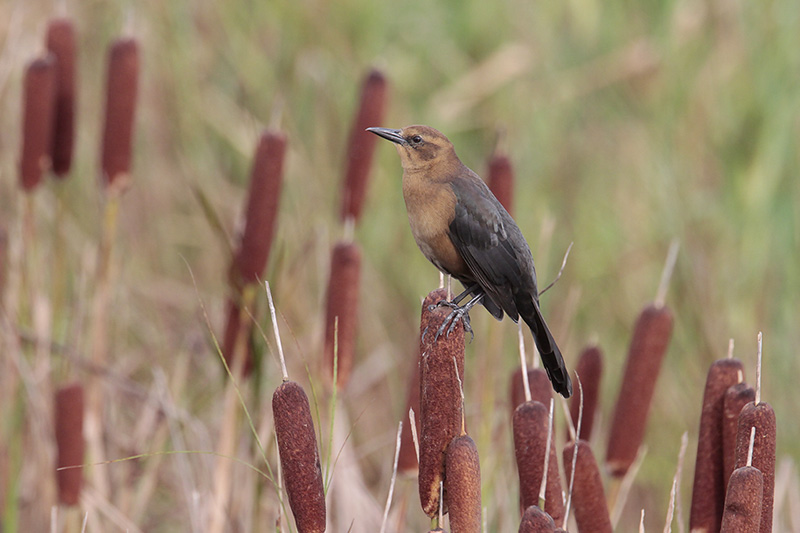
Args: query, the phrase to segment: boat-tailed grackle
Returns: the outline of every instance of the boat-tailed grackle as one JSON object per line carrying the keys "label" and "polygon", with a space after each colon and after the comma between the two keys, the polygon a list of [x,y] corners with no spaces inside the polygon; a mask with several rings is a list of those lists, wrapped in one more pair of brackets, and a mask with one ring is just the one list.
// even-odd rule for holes
{"label": "boat-tailed grackle", "polygon": [[[451,301],[441,303],[453,307],[453,311],[437,332],[438,337],[450,323],[449,333],[457,319],[463,321],[465,329],[469,330],[468,311],[479,302],[499,321],[505,313],[516,322],[520,316],[530,328],[545,368],[555,391],[568,398],[572,393],[572,385],[560,351],[540,311],[535,270],[530,248],[517,225],[479,176],[460,161],[451,142],[440,132],[428,126],[414,125],[399,129],[372,127],[367,130],[395,143],[403,168],[402,189],[412,233],[422,253],[441,271],[461,281],[466,290]],[[473,297],[464,307],[458,305],[468,294]]]}

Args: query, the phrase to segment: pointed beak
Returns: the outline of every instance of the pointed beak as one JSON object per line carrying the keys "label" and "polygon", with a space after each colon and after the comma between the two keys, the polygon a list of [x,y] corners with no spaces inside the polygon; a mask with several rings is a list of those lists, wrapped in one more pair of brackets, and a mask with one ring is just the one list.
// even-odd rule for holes
{"label": "pointed beak", "polygon": [[365,130],[371,132],[392,142],[403,145],[408,143],[401,135],[402,131],[397,129],[393,129],[378,127],[370,127]]}

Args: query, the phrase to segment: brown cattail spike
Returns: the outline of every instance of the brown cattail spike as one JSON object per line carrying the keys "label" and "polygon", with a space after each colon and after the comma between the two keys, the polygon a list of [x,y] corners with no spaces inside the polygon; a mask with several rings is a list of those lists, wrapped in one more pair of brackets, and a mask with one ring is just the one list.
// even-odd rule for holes
{"label": "brown cattail spike", "polygon": [[331,263],[331,274],[327,291],[325,344],[324,351],[325,363],[329,376],[333,379],[334,363],[336,363],[337,386],[341,389],[347,385],[354,364],[357,332],[361,254],[359,246],[353,242],[340,242],[334,247]]}
{"label": "brown cattail spike", "polygon": [[742,380],[743,370],[741,362],[733,357],[714,361],[708,372],[703,399],[703,404],[700,421],[690,516],[690,530],[695,531],[717,531],[721,522],[725,501],[725,485],[722,429],[723,425],[724,396],[727,389]]}
{"label": "brown cattail spike", "polygon": [[750,439],[752,427],[756,428],[755,438],[752,451],[752,466],[760,470],[763,476],[763,492],[762,499],[760,532],[767,533],[772,531],[775,476],[776,430],[776,420],[774,411],[768,402],[746,404],[740,414],[738,424],[736,452],[736,469],[748,465],[748,457],[750,449]]}
{"label": "brown cattail spike", "polygon": [[481,533],[481,481],[478,451],[474,441],[467,435],[463,435],[452,440],[447,448],[446,455],[445,493],[447,497],[447,504],[449,511],[451,533]]}
{"label": "brown cattail spike", "polygon": [[512,213],[514,178],[514,174],[510,158],[498,148],[489,160],[488,169],[488,185],[493,194],[510,214]]}
{"label": "brown cattail spike", "polygon": [[262,279],[268,260],[275,229],[283,174],[283,164],[286,148],[286,138],[283,133],[276,131],[264,131],[260,137],[256,151],[251,174],[245,221],[245,227],[235,261],[237,272],[244,283],[257,283]]}
{"label": "brown cattail spike", "polygon": [[[532,368],[527,371],[528,382],[531,394],[531,399],[546,405],[549,405],[553,390],[545,370],[541,368]],[[511,405],[512,417],[514,409],[526,401],[522,372],[521,368],[517,368],[512,375],[511,380]]]}
{"label": "brown cattail spike", "polygon": [[649,410],[656,382],[671,335],[673,324],[672,314],[666,306],[650,305],[643,310],[636,323],[613,417],[606,457],[606,462],[611,474],[615,476],[623,476],[634,461],[644,437]]}
{"label": "brown cattail spike", "polygon": [[524,510],[519,529],[519,533],[554,533],[556,530],[556,525],[551,516],[537,506],[533,505]]}
{"label": "brown cattail spike", "polygon": [[116,185],[121,191],[126,188],[131,168],[132,144],[139,72],[139,50],[137,42],[131,38],[121,38],[113,43],[109,52],[105,117],[102,151],[102,177],[106,186]]}
{"label": "brown cattail spike", "polygon": [[[58,453],[57,462],[57,468],[72,467],[83,464],[84,451],[85,445],[83,434],[84,402],[84,395],[82,386],[77,383],[60,388],[55,395],[55,408],[54,412],[55,432]],[[66,505],[78,505],[80,496],[83,477],[82,466],[56,471],[59,503]]]}
{"label": "brown cattail spike", "polygon": [[465,343],[463,325],[459,320],[452,332],[435,340],[435,332],[450,312],[449,308],[435,305],[447,297],[446,289],[438,289],[431,292],[423,301],[420,328],[421,335],[420,350],[420,420],[419,492],[422,509],[429,517],[434,517],[439,509],[439,493],[445,470],[445,450],[454,437],[461,435],[462,423],[462,406],[461,385],[463,381]]}
{"label": "brown cattail spike", "polygon": [[723,407],[722,429],[723,451],[724,485],[727,487],[731,475],[735,467],[736,459],[736,443],[738,427],[738,419],[743,407],[748,403],[754,401],[755,397],[755,389],[743,381],[728,388],[724,394]]}
{"label": "brown cattail spike", "polygon": [[[520,512],[537,503],[544,473],[545,455],[548,445],[548,427],[550,420],[548,408],[539,401],[524,402],[516,408],[512,421],[515,453],[520,485]],[[550,451],[547,467],[547,482],[544,509],[558,524],[564,517],[564,507],[555,448],[552,444],[554,438],[551,433]]]}
{"label": "brown cattail spike", "polygon": [[283,477],[290,506],[299,532],[324,532],[326,528],[326,510],[324,489],[316,438],[308,397],[300,385],[292,381],[286,381],[279,386],[273,395],[272,406]]}
{"label": "brown cattail spike", "polygon": [[[576,395],[570,399],[570,413],[573,424],[578,431],[580,439],[588,441],[591,437],[598,401],[602,373],[603,357],[601,349],[596,346],[589,346],[581,354],[575,368],[576,382],[579,378],[582,386],[576,389]],[[583,416],[580,429],[578,430],[578,420],[581,402],[583,402]]]}
{"label": "brown cattail spike", "polygon": [[22,143],[20,163],[20,182],[24,191],[31,191],[40,183],[42,175],[51,166],[49,158],[52,130],[55,95],[55,62],[51,55],[45,58],[36,59],[27,66],[24,82],[24,103],[22,129]]}
{"label": "brown cattail spike", "polygon": [[379,125],[383,122],[387,98],[387,82],[383,74],[377,70],[372,70],[364,81],[358,110],[354,121],[349,140],[341,212],[341,219],[344,221],[350,218],[358,221],[362,212],[368,178],[371,167],[377,137],[367,132],[366,128]]}
{"label": "brown cattail spike", "polygon": [[758,469],[751,466],[745,466],[734,470],[728,485],[723,517],[721,523],[721,533],[759,533],[762,519],[763,475]]}
{"label": "brown cattail spike", "polygon": [[57,177],[65,177],[71,167],[74,140],[75,120],[75,70],[76,66],[75,35],[73,23],[69,19],[63,18],[51,20],[47,30],[47,49],[56,57],[56,88],[54,122],[53,127],[51,149],[52,168]]}
{"label": "brown cattail spike", "polygon": [[595,459],[588,441],[579,440],[576,447],[576,442],[568,442],[563,449],[563,457],[565,473],[568,478],[572,475],[573,457],[577,450],[577,457],[575,461],[575,476],[572,491],[572,500],[575,511],[575,517],[580,532],[611,532],[612,528],[602,484],[602,479]]}
{"label": "brown cattail spike", "polygon": [[416,450],[413,440],[412,422],[409,415],[411,409],[416,414],[414,422],[416,432],[419,434],[421,430],[420,423],[418,415],[420,411],[420,382],[419,361],[417,360],[414,365],[408,381],[407,397],[406,406],[404,412],[404,423],[402,428],[400,449],[398,465],[398,471],[404,473],[418,475],[418,462]]}

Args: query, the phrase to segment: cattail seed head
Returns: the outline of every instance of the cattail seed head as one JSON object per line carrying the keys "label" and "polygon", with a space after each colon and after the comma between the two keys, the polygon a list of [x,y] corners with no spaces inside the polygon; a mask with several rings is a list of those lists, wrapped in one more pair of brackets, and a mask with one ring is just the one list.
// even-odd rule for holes
{"label": "cattail seed head", "polygon": [[377,137],[367,132],[366,128],[382,124],[387,100],[387,82],[382,72],[378,70],[372,70],[365,79],[362,89],[359,105],[350,135],[347,156],[341,211],[342,222],[352,217],[356,222],[360,217],[363,207],[369,173],[371,168]]}
{"label": "cattail seed head", "polygon": [[102,178],[106,187],[114,185],[123,191],[127,186],[130,175],[136,102],[138,89],[139,66],[139,48],[136,40],[129,38],[120,38],[111,45],[109,52],[106,92],[106,103],[102,147]]}
{"label": "cattail seed head", "polygon": [[64,18],[58,18],[51,21],[48,26],[46,40],[47,48],[56,60],[55,106],[51,148],[51,155],[53,172],[58,177],[64,177],[70,171],[74,142],[75,118],[75,85],[76,51],[74,26],[71,20]]}
{"label": "cattail seed head", "polygon": [[722,436],[724,396],[727,389],[741,381],[743,374],[742,362],[737,359],[725,358],[714,362],[709,369],[705,386],[698,438],[698,443],[690,515],[690,530],[716,531],[721,523],[725,500],[725,492],[727,487],[724,483],[723,434]]}
{"label": "cattail seed head", "polygon": [[[83,464],[85,443],[83,435],[84,397],[83,387],[79,384],[73,384],[60,388],[55,395],[55,408],[54,412],[55,432],[57,447],[57,468],[72,467]],[[83,478],[83,471],[81,467],[56,470],[56,476],[58,488],[58,499],[61,504],[68,505],[77,505],[79,502]]]}
{"label": "cattail seed head", "polygon": [[513,201],[514,174],[510,158],[500,150],[496,150],[489,160],[488,169],[488,185],[491,191],[507,211],[511,214]]}
{"label": "cattail seed head", "polygon": [[24,101],[22,131],[22,143],[20,163],[20,181],[22,189],[27,192],[32,191],[40,183],[43,173],[50,168],[51,161],[49,156],[51,140],[55,97],[55,62],[52,54],[35,60],[27,66],[24,81]]}
{"label": "cattail seed head", "polygon": [[[520,485],[520,513],[531,506],[538,504],[545,464],[545,454],[547,450],[548,428],[550,420],[548,407],[537,401],[530,401],[519,405],[514,412],[512,423],[515,453]],[[551,433],[550,453],[547,463],[547,481],[544,510],[558,523],[563,520],[564,508],[556,454],[553,444],[553,434]]]}
{"label": "cattail seed head", "polygon": [[579,531],[592,533],[613,532],[603,488],[602,480],[597,463],[588,442],[581,440],[574,442],[568,442],[563,449],[563,457],[566,479],[571,478],[572,474],[573,458],[577,450],[577,457],[575,461],[575,471],[572,492],[572,500],[575,511],[575,517]]}
{"label": "cattail seed head", "polygon": [[755,401],[755,389],[745,382],[741,382],[730,387],[725,391],[723,402],[723,415],[722,419],[724,478],[724,486],[728,487],[728,482],[732,473],[735,468],[736,458],[736,444],[738,428],[738,419],[743,407],[747,404]]}
{"label": "cattail seed head", "polygon": [[358,319],[361,254],[359,246],[353,242],[340,242],[334,247],[331,264],[331,274],[327,291],[325,344],[324,349],[325,365],[332,380],[333,377],[334,363],[336,361],[337,375],[337,386],[341,389],[347,385],[354,365]]}
{"label": "cattail seed head", "polygon": [[315,432],[308,397],[300,385],[292,381],[286,381],[279,386],[273,394],[272,405],[281,466],[286,490],[298,531],[311,533],[324,532],[326,528],[326,512],[324,488]]}
{"label": "cattail seed head", "polygon": [[607,467],[613,476],[623,476],[634,461],[644,438],[648,414],[657,379],[670,338],[673,325],[673,316],[666,306],[650,305],[642,311],[636,323],[612,421],[606,457]]}
{"label": "cattail seed head", "polygon": [[721,533],[758,533],[761,527],[762,515],[763,486],[764,480],[762,473],[756,468],[751,466],[744,466],[737,469],[732,473],[727,489],[724,511],[721,522]]}
{"label": "cattail seed head", "polygon": [[418,474],[418,462],[415,445],[413,441],[412,426],[412,422],[409,417],[409,411],[413,409],[414,415],[414,423],[416,427],[416,432],[418,436],[421,430],[420,423],[420,382],[419,361],[417,360],[414,365],[408,381],[407,398],[405,409],[403,413],[404,421],[401,433],[401,441],[398,462],[398,471],[405,473],[416,475]]}
{"label": "cattail seed head", "polygon": [[[419,491],[422,510],[432,518],[439,510],[439,487],[445,473],[445,451],[449,443],[461,434],[463,414],[462,407],[461,384],[463,383],[465,342],[463,325],[460,320],[449,335],[444,334],[435,340],[436,331],[451,311],[448,307],[437,307],[438,302],[447,298],[447,290],[438,289],[431,292],[423,301],[420,328],[421,335],[420,350],[420,426]],[[448,501],[445,494],[444,502]]]}
{"label": "cattail seed head", "polygon": [[523,513],[519,529],[519,533],[554,533],[556,530],[556,525],[552,517],[535,505],[527,507]]}
{"label": "cattail seed head", "polygon": [[[598,403],[603,364],[603,355],[601,349],[596,346],[589,346],[582,352],[575,367],[575,380],[580,379],[581,387],[577,387],[575,396],[570,399],[570,412],[571,418],[578,434],[578,438],[586,441],[590,439]],[[580,429],[577,429],[581,400],[583,404],[583,415]]]}
{"label": "cattail seed head", "polygon": [[259,283],[263,277],[268,260],[274,235],[283,176],[283,165],[286,148],[286,136],[279,131],[267,130],[261,134],[256,150],[251,173],[245,220],[245,227],[235,259],[236,273],[244,283]]}
{"label": "cattail seed head", "polygon": [[[532,368],[527,370],[529,386],[532,400],[537,401],[545,405],[549,405],[553,389],[545,370],[541,368]],[[511,393],[511,408],[512,414],[517,407],[526,401],[523,377],[521,368],[517,367],[511,377],[511,383],[510,387]]]}
{"label": "cattail seed head", "polygon": [[446,471],[444,481],[450,520],[450,528],[453,533],[481,533],[481,481],[478,451],[474,441],[467,435],[463,435],[452,440],[447,448],[445,461]]}
{"label": "cattail seed head", "polygon": [[749,403],[744,406],[739,416],[737,436],[736,455],[736,468],[747,466],[750,446],[750,438],[751,428],[756,427],[753,448],[751,465],[761,471],[763,478],[763,492],[762,499],[760,533],[768,533],[772,531],[775,476],[776,432],[776,420],[774,411],[769,403],[763,401],[757,404]]}

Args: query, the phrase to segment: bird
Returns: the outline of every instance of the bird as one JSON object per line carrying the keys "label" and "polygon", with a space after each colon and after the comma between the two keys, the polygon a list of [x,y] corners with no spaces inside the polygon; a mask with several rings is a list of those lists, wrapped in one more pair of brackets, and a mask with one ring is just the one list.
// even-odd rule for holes
{"label": "bird", "polygon": [[[442,272],[460,281],[466,289],[450,301],[438,302],[453,309],[436,334],[437,340],[449,323],[448,335],[459,319],[467,331],[471,331],[468,312],[479,302],[499,321],[506,314],[516,323],[520,317],[530,328],[545,369],[555,391],[567,398],[572,395],[572,383],[561,353],[541,313],[534,262],[529,246],[517,224],[479,176],[460,161],[452,143],[439,131],[426,125],[412,125],[399,129],[371,127],[367,130],[395,144],[403,168],[402,189],[412,234],[422,254]],[[463,306],[458,304],[468,296],[473,298]]]}

